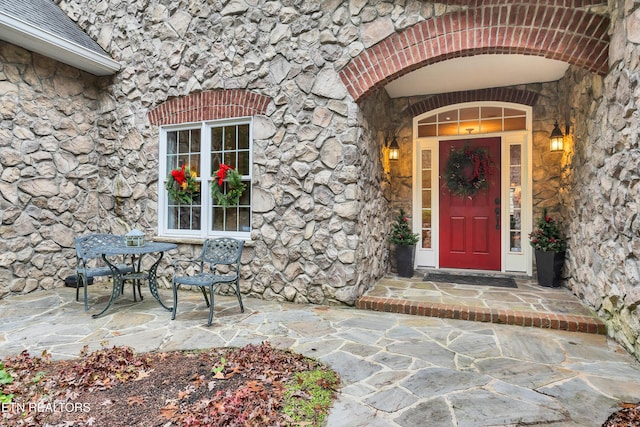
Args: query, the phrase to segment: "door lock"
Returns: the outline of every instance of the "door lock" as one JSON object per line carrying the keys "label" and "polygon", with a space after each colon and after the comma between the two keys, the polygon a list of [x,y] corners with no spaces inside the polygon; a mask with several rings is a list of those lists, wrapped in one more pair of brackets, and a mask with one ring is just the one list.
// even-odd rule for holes
{"label": "door lock", "polygon": [[496,230],[500,230],[500,208],[498,207],[495,208],[496,220]]}

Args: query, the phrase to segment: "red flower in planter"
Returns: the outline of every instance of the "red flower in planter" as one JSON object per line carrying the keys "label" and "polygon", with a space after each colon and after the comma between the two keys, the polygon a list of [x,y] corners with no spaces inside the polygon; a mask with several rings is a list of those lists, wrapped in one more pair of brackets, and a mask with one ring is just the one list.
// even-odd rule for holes
{"label": "red flower in planter", "polygon": [[534,249],[543,251],[560,252],[565,251],[567,244],[566,240],[563,235],[558,226],[551,216],[549,216],[545,210],[542,217],[537,222],[536,227],[529,235],[531,245]]}

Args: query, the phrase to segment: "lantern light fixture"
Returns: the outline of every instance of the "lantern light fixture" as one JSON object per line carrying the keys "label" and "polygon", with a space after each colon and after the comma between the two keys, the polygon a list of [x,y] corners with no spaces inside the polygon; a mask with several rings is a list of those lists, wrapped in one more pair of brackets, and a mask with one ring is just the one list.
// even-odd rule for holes
{"label": "lantern light fixture", "polygon": [[564,135],[559,127],[558,121],[556,119],[554,126],[554,128],[551,133],[550,138],[550,152],[558,152],[563,151],[564,147]]}
{"label": "lantern light fixture", "polygon": [[137,229],[133,229],[125,235],[125,240],[126,246],[141,247],[145,245],[145,233]]}
{"label": "lantern light fixture", "polygon": [[393,136],[392,142],[389,146],[389,160],[398,160],[399,156],[399,146],[397,141],[396,136]]}

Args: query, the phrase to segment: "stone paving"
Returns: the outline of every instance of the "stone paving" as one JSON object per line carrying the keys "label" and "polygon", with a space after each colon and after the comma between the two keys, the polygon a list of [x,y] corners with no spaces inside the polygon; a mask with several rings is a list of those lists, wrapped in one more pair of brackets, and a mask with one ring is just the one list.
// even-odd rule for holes
{"label": "stone paving", "polygon": [[[170,321],[170,313],[161,308],[146,291],[144,302],[133,303],[129,289],[103,318],[95,319],[89,317],[106,302],[109,292],[100,282],[88,288],[93,298],[90,312],[85,312],[81,303],[75,301],[75,289],[63,288],[0,299],[0,359],[27,349],[35,355],[46,349],[56,358],[74,358],[85,344],[93,351],[103,344],[133,346],[138,352],[243,345],[265,341],[322,360],[340,373],[343,385],[328,421],[329,427],[436,426],[600,426],[621,402],[636,402],[640,393],[640,365],[617,344],[601,335],[359,310],[354,308],[291,304],[244,298],[246,312],[241,314],[234,297],[216,297],[216,316],[211,327],[206,326],[208,312],[200,293],[186,292],[181,293],[176,320]],[[172,299],[169,290],[160,292],[168,303]]]}

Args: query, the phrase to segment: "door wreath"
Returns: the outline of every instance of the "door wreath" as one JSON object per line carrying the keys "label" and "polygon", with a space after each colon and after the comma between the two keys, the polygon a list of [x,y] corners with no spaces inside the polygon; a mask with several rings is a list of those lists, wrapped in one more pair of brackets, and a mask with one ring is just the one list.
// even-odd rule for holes
{"label": "door wreath", "polygon": [[[246,190],[246,184],[242,183],[242,178],[238,171],[231,166],[221,163],[219,168],[215,173],[211,185],[211,194],[214,199],[216,199],[219,205],[225,208],[237,205],[243,192]],[[223,191],[224,181],[227,181],[227,190],[226,195]]]}
{"label": "door wreath", "polygon": [[492,174],[493,166],[493,162],[490,157],[487,149],[480,147],[472,148],[467,144],[464,148],[451,151],[445,170],[445,175],[446,185],[452,196],[456,196],[473,198],[478,192],[488,187],[489,185],[488,177]]}

